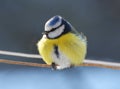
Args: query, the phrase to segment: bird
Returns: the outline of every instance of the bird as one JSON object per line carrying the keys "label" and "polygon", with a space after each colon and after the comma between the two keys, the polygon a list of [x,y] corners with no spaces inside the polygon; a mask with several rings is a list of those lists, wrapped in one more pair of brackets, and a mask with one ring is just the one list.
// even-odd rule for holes
{"label": "bird", "polygon": [[70,68],[73,66],[77,66],[83,63],[84,60],[86,56],[87,50],[87,40],[86,36],[82,33],[77,32],[77,30],[65,19],[61,16],[59,15],[55,15],[46,22],[45,25],[42,38],[38,41],[37,46],[39,53],[43,59],[46,64],[51,65],[52,69],[56,70],[60,70]]}

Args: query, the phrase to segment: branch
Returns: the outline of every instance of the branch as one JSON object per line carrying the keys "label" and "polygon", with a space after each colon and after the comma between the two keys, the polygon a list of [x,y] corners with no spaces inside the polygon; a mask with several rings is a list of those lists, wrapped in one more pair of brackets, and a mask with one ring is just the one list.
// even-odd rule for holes
{"label": "branch", "polygon": [[[84,63],[77,66],[87,66],[98,67],[107,68],[116,69],[120,70],[120,64],[118,63],[107,62],[92,60],[86,60],[83,62]],[[2,59],[0,59],[0,63],[10,64],[19,65],[29,66],[38,67],[43,67],[50,68],[51,66],[52,65],[43,64],[35,63],[27,62],[17,61]]]}
{"label": "branch", "polygon": [[29,66],[38,67],[47,67],[48,68],[52,66],[45,64],[34,63],[28,62],[16,61],[3,59],[0,59],[0,63],[10,64],[19,65]]}
{"label": "branch", "polygon": [[[116,69],[120,70],[120,63],[107,62],[94,60],[90,60],[86,59],[87,60],[84,60],[83,64],[77,65],[80,66],[87,66],[98,67],[107,68]],[[12,64],[17,65],[31,66],[38,67],[44,67],[49,68],[52,66],[45,64],[35,63],[27,62],[17,61],[2,59],[0,59],[0,63]],[[41,58],[39,55],[33,54],[17,53],[15,52],[1,51],[0,49],[0,54],[5,55],[17,56],[21,57],[34,58]]]}
{"label": "branch", "polygon": [[41,58],[41,56],[36,54],[32,54],[22,53],[18,52],[20,53],[17,52],[13,52],[0,50],[0,54],[3,55],[15,56],[19,57],[32,58]]}
{"label": "branch", "polygon": [[83,64],[80,65],[83,66],[90,66],[97,67],[108,68],[120,70],[120,63],[108,62],[103,61],[91,60],[85,59],[87,60],[84,60]]}

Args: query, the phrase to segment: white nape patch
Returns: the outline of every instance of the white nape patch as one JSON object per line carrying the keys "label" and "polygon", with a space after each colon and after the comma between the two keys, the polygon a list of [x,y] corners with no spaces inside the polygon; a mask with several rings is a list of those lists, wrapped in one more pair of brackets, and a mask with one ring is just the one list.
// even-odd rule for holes
{"label": "white nape patch", "polygon": [[64,30],[65,26],[63,25],[53,31],[49,32],[48,35],[49,38],[54,38],[60,36]]}
{"label": "white nape patch", "polygon": [[48,24],[55,18],[52,18],[46,22],[45,27],[45,31],[50,31],[52,29],[57,27],[61,25],[62,21],[62,17],[60,16],[59,15],[59,20],[58,21],[55,25],[51,26]]}
{"label": "white nape patch", "polygon": [[52,53],[53,62],[56,62],[54,63],[60,66],[57,66],[57,69],[60,69],[58,70],[68,68],[72,65],[71,64],[70,59],[66,58],[68,57],[66,56],[59,50],[59,45],[58,47],[59,57],[55,54],[54,49]]}

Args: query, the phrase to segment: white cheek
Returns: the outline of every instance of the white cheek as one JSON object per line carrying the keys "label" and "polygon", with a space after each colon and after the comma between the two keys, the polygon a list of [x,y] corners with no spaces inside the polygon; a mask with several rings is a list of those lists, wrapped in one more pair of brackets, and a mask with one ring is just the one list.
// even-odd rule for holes
{"label": "white cheek", "polygon": [[64,30],[65,26],[63,25],[57,29],[56,30],[49,33],[48,36],[50,38],[54,38],[60,36]]}

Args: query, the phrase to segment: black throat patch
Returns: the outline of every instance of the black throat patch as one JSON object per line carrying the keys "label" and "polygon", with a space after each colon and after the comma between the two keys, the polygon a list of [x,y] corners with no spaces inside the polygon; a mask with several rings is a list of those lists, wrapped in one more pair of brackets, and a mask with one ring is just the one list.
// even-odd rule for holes
{"label": "black throat patch", "polygon": [[58,58],[59,58],[59,54],[58,47],[57,45],[54,45],[54,51],[57,57]]}

